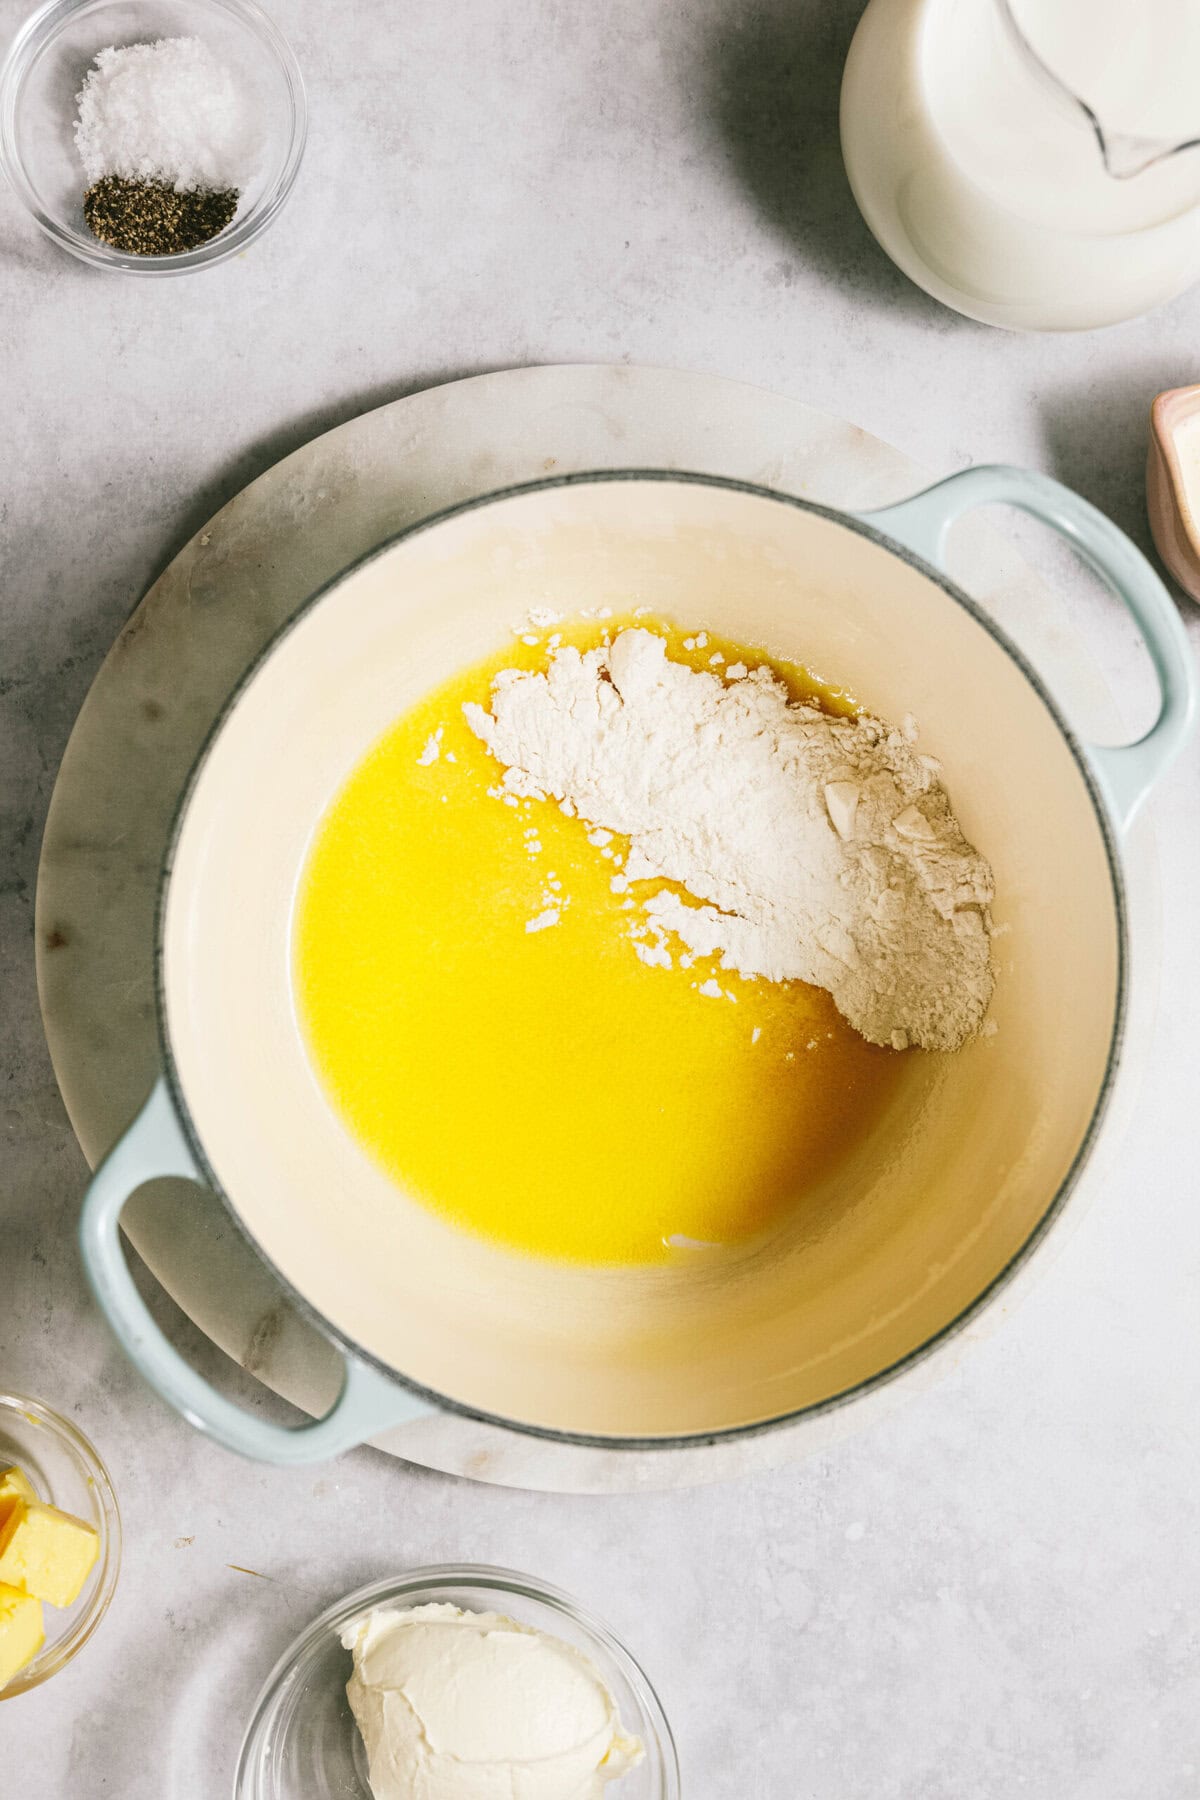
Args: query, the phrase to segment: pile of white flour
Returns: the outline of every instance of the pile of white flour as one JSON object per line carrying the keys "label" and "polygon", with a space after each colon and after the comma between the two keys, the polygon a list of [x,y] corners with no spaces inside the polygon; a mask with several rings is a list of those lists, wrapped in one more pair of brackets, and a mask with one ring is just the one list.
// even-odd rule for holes
{"label": "pile of white flour", "polygon": [[505,770],[502,789],[511,798],[555,799],[601,831],[628,835],[631,852],[615,884],[658,883],[641,902],[657,949],[674,934],[692,955],[717,956],[723,969],[775,981],[797,979],[827,989],[850,1024],[873,1044],[953,1051],[980,1027],[991,996],[990,932],[991,868],[963,837],[932,759],[920,756],[902,731],[871,717],[836,718],[794,701],[769,669],[702,672],[669,660],[661,637],[634,627],[594,651],[558,648],[545,674],[508,670],[494,678],[491,711],[468,703],[467,720]]}

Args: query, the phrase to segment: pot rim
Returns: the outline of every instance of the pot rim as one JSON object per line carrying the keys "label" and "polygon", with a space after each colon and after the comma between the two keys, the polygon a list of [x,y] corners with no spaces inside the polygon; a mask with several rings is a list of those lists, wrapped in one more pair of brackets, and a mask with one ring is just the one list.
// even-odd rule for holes
{"label": "pot rim", "polygon": [[[338,1349],[441,1411],[546,1441],[588,1448],[640,1452],[696,1448],[758,1437],[786,1426],[827,1416],[885,1387],[932,1357],[983,1313],[1040,1248],[1063,1213],[1099,1137],[1115,1083],[1127,1022],[1129,974],[1128,908],[1117,832],[1085,749],[1030,661],[986,611],[942,571],[857,515],[741,479],[697,472],[634,467],[569,473],[510,485],[448,505],[401,529],[347,565],[304,600],[251,661],[208,730],[182,788],[173,815],[158,885],[154,934],[154,985],[157,1032],[164,1076],[181,1129],[205,1181],[234,1226],[300,1315]],[[1117,971],[1112,1030],[1104,1072],[1089,1121],[1068,1170],[1030,1233],[988,1284],[947,1324],[908,1353],[837,1393],[772,1417],[718,1430],[657,1437],[631,1437],[569,1431],[518,1420],[473,1406],[413,1380],[362,1346],[320,1312],[281,1272],[249,1229],[211,1167],[188,1106],[170,1040],[163,966],[166,919],[176,853],[192,798],[217,739],[261,669],[295,628],[353,577],[409,539],[504,500],[542,492],[619,482],[653,482],[709,487],[753,496],[820,517],[866,538],[934,583],[987,633],[1031,685],[1061,735],[1084,782],[1100,830],[1110,877],[1116,928]]]}

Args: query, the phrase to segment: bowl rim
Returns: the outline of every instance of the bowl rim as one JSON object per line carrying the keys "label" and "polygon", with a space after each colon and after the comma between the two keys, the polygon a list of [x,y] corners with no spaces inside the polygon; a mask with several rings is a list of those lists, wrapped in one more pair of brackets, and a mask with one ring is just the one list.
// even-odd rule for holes
{"label": "bowl rim", "polygon": [[[298,1312],[336,1348],[426,1402],[430,1408],[547,1441],[589,1448],[637,1452],[694,1449],[762,1436],[780,1428],[826,1417],[886,1386],[923,1363],[969,1327],[991,1305],[1040,1248],[1061,1216],[1099,1137],[1115,1083],[1127,1026],[1130,957],[1128,905],[1118,835],[1099,782],[1080,740],[1029,660],[996,621],[945,573],[862,517],[750,481],[692,471],[629,468],[578,472],[514,484],[453,503],[397,531],[339,571],[296,608],[251,661],[209,728],[182,788],[172,820],[159,879],[154,932],[155,1011],[163,1077],[181,1129],[205,1181],[240,1234]],[[929,580],[981,627],[1031,685],[1063,739],[1084,784],[1102,840],[1109,875],[1116,939],[1116,977],[1112,1026],[1105,1066],[1089,1120],[1070,1164],[1031,1231],[989,1283],[937,1332],[894,1361],[822,1400],[766,1418],[717,1429],[653,1437],[613,1435],[551,1427],[492,1413],[418,1382],[362,1346],[330,1320],[289,1281],[249,1229],[210,1164],[189,1107],[170,1040],[164,972],[165,933],[174,863],[190,804],[215,743],[262,668],[291,633],[360,572],[408,540],[498,503],[551,491],[623,482],[709,487],[750,496],[820,517],[867,539]]]}
{"label": "bowl rim", "polygon": [[333,1631],[379,1603],[409,1599],[410,1603],[431,1604],[438,1589],[474,1589],[540,1601],[572,1621],[616,1664],[634,1692],[653,1733],[653,1750],[647,1745],[647,1757],[655,1755],[659,1780],[656,1800],[680,1800],[680,1776],[677,1747],[658,1693],[641,1665],[612,1628],[567,1591],[531,1575],[502,1566],[466,1563],[425,1565],[359,1587],[325,1609],[291,1643],[275,1663],[257,1693],[240,1748],[233,1778],[233,1800],[274,1800],[263,1792],[259,1778],[262,1756],[268,1748],[274,1714],[304,1655]]}
{"label": "bowl rim", "polygon": [[187,0],[190,5],[231,14],[255,36],[273,58],[285,82],[290,103],[291,139],[281,172],[251,209],[220,233],[190,251],[154,256],[137,256],[115,250],[98,239],[68,227],[43,208],[27,175],[16,128],[16,109],[24,84],[37,59],[77,14],[99,11],[107,4],[129,5],[129,0],[46,0],[18,29],[0,66],[0,167],[20,201],[43,233],[72,255],[95,268],[135,276],[168,277],[216,266],[244,250],[266,230],[289,198],[299,172],[307,137],[307,101],[302,72],[288,41],[257,0]]}
{"label": "bowl rim", "polygon": [[122,1531],[118,1502],[107,1467],[89,1439],[73,1423],[40,1400],[7,1390],[0,1392],[0,1419],[7,1412],[18,1412],[42,1430],[63,1441],[81,1463],[96,1494],[101,1546],[93,1592],[84,1609],[61,1636],[40,1649],[25,1670],[18,1671],[7,1685],[0,1687],[0,1703],[36,1688],[62,1670],[93,1636],[109,1609],[119,1577],[122,1554]]}

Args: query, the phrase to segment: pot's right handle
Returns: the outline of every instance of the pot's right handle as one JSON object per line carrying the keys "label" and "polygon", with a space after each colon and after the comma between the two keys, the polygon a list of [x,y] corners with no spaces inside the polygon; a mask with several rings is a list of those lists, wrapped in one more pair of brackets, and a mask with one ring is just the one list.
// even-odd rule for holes
{"label": "pot's right handle", "polygon": [[126,1353],[157,1392],[196,1428],[234,1452],[265,1462],[295,1466],[328,1459],[391,1427],[431,1412],[429,1403],[365,1363],[343,1354],[344,1376],[340,1393],[328,1413],[312,1422],[291,1428],[262,1420],[219,1393],[183,1359],[160,1330],[136,1288],[120,1246],[119,1219],[127,1199],[147,1180],[168,1175],[203,1181],[164,1079],[160,1077],[141,1111],[94,1174],[85,1198],[80,1223],[80,1243],[86,1274],[97,1301]]}
{"label": "pot's right handle", "polygon": [[1162,701],[1157,719],[1142,739],[1121,747],[1088,746],[1087,752],[1119,829],[1125,832],[1152,787],[1178,755],[1194,727],[1197,701],[1197,679],[1187,635],[1167,590],[1143,554],[1117,526],[1078,494],[1048,476],[1011,466],[991,465],[966,469],[891,507],[853,515],[944,571],[944,549],[949,528],[962,513],[983,504],[1010,503],[1056,529],[1070,543],[1129,609],[1141,632],[1159,680]]}

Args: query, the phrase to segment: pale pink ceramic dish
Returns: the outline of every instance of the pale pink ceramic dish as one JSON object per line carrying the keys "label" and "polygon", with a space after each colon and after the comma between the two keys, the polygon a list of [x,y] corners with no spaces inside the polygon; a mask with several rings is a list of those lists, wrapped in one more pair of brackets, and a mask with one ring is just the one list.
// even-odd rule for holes
{"label": "pale pink ceramic dish", "polygon": [[1152,535],[1161,558],[1172,576],[1192,599],[1200,602],[1200,384],[1165,391],[1156,398],[1151,409],[1151,432],[1147,472],[1147,504]]}

